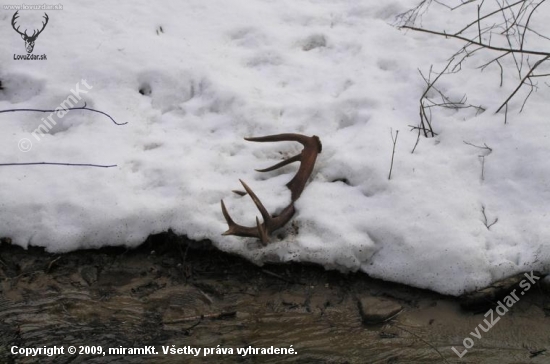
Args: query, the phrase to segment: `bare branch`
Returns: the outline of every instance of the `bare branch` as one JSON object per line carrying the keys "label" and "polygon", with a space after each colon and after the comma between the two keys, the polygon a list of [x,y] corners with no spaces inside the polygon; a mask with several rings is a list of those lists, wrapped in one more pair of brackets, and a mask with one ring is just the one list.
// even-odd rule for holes
{"label": "bare branch", "polygon": [[525,1],[526,0],[520,0],[515,3],[508,6],[504,8],[501,8],[482,17],[477,19],[474,21],[470,23],[465,27],[459,31],[454,34],[458,35],[462,33],[473,25],[474,25],[480,21],[490,17],[491,16],[500,12],[504,9],[513,7]]}
{"label": "bare branch", "polygon": [[462,0],[461,4],[454,7],[452,7],[444,3],[437,0],[435,0],[436,3],[443,6],[448,8],[449,10],[453,11],[463,6],[476,1],[478,0],[465,0],[467,1]]}
{"label": "bare branch", "polygon": [[392,172],[394,159],[395,151],[396,144],[398,136],[399,130],[396,131],[395,138],[391,129],[390,131],[393,144],[393,147],[391,160],[390,169],[388,177],[388,180],[391,180],[391,176]]}
{"label": "bare branch", "polygon": [[493,149],[489,147],[488,147],[486,143],[484,143],[484,146],[480,146],[464,141],[462,142],[466,144],[467,145],[472,146],[476,148],[486,150],[486,154],[482,154],[477,156],[480,158],[481,164],[481,181],[484,181],[484,172],[485,158],[492,153]]}
{"label": "bare branch", "polygon": [[520,49],[523,49],[523,47],[525,39],[525,35],[527,31],[528,29],[529,31],[529,23],[533,14],[539,6],[545,2],[545,0],[543,0],[540,2],[535,6],[534,7],[529,14],[526,22],[524,28],[525,26],[525,30],[521,36]]}
{"label": "bare branch", "polygon": [[[532,29],[532,22],[535,12],[539,11],[546,0],[519,0],[511,3],[507,0],[497,0],[498,9],[483,14],[484,0],[481,0],[477,6],[475,19],[456,32],[427,29],[410,22],[401,24],[401,28],[463,41],[464,45],[453,55],[453,66],[441,72],[439,76],[447,72],[457,72],[461,70],[465,60],[481,50],[500,52],[498,56],[478,67],[482,70],[495,63],[499,68],[500,80],[499,87],[503,86],[505,69],[502,60],[507,57],[512,58],[516,67],[519,83],[498,108],[497,113],[505,109],[505,124],[507,121],[508,105],[523,86],[528,87],[527,94],[522,103],[519,112],[523,110],[528,99],[538,87],[535,78],[550,76],[550,72],[546,71],[535,74],[535,69],[550,59],[550,51],[527,49],[528,33],[532,33],[550,40],[550,38],[543,35]],[[466,108],[465,100],[450,100],[435,87],[439,77],[430,82],[422,75],[428,85],[420,102],[421,110],[420,114],[421,120],[420,127],[424,128],[424,135],[428,137],[428,132],[431,128],[428,110],[433,107],[447,107],[459,109]],[[431,90],[438,92],[442,102],[431,100],[426,94]],[[505,43],[492,42],[493,35],[502,38]],[[540,59],[532,65],[530,63],[530,55]],[[502,17],[491,24],[493,17]],[[469,2],[462,1],[461,6]],[[479,111],[485,110],[480,107]]]}
{"label": "bare branch", "polygon": [[[550,58],[550,54],[549,54],[535,63],[531,68],[527,74],[523,77],[521,81],[516,88],[509,96],[504,102],[497,110],[496,113],[498,113],[514,96],[523,85],[528,78],[532,76],[531,75],[536,68],[541,64]],[[532,91],[528,94],[530,95]]]}
{"label": "bare branch", "polygon": [[491,50],[504,52],[515,53],[529,54],[533,55],[550,56],[550,53],[540,51],[526,50],[511,48],[496,47],[491,45],[469,39],[465,37],[453,34],[420,28],[408,26],[403,26],[400,28],[406,29],[442,36],[449,38],[453,38],[461,40],[470,44],[478,45]]}
{"label": "bare branch", "polygon": [[488,223],[488,219],[486,215],[485,208],[484,204],[483,206],[482,204],[482,208],[483,222],[487,229],[490,230],[490,228],[498,222],[498,217],[494,219],[495,220],[491,223]]}

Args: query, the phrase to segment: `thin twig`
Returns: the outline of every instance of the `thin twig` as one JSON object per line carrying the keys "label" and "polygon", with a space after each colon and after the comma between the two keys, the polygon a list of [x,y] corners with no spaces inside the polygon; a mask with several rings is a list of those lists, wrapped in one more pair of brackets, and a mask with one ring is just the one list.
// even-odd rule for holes
{"label": "thin twig", "polygon": [[516,88],[509,96],[504,102],[497,110],[495,113],[498,113],[504,106],[508,104],[508,103],[518,91],[522,86],[526,80],[530,77],[533,71],[542,63],[550,58],[550,54],[548,54],[548,55],[538,61],[533,65],[529,71],[523,78]]}
{"label": "thin twig", "polygon": [[285,282],[290,284],[294,284],[305,285],[304,283],[297,281],[293,281],[286,278],[280,275],[266,269],[262,269],[262,273],[263,272],[266,274],[281,280]]}
{"label": "thin twig", "polygon": [[482,164],[481,171],[481,181],[484,181],[484,173],[485,157],[487,156],[480,156],[481,160],[481,166]]}
{"label": "thin twig", "polygon": [[453,11],[459,8],[472,2],[478,1],[476,0],[470,0],[462,1],[461,4],[454,7],[452,7],[444,3],[437,0],[435,0],[436,3],[443,6],[448,8],[449,10]]}
{"label": "thin twig", "polygon": [[46,162],[28,162],[26,163],[2,163],[1,162],[0,167],[5,166],[17,166],[38,165],[48,165],[69,166],[76,166],[89,167],[108,168],[112,168],[118,166],[116,165],[104,165],[90,164],[68,163]]}
{"label": "thin twig", "polygon": [[391,161],[389,173],[388,178],[389,181],[391,178],[391,177],[393,166],[395,151],[398,134],[399,130],[396,130],[395,138],[394,138],[392,129],[391,131],[390,129],[391,136],[393,143],[393,147]]}
{"label": "thin twig", "polygon": [[51,261],[46,269],[45,273],[49,273],[51,270],[51,269],[56,262],[60,259],[61,259],[62,256],[58,256],[57,258]]}
{"label": "thin twig", "polygon": [[486,206],[482,205],[482,210],[483,218],[484,218],[483,222],[487,229],[490,230],[490,228],[498,222],[498,217],[491,223],[489,225],[488,220],[488,219],[485,212],[485,207]]}
{"label": "thin twig", "polygon": [[228,312],[222,312],[211,314],[199,315],[181,318],[182,319],[177,319],[169,321],[165,321],[166,324],[176,324],[191,321],[201,320],[208,319],[214,319],[212,320],[221,319],[232,318],[236,317],[237,312],[235,311],[230,311]]}
{"label": "thin twig", "polygon": [[414,154],[415,150],[417,147],[419,143],[420,139],[420,132],[421,128],[419,127],[412,127],[414,128],[410,130],[418,129],[417,139],[416,140],[415,144],[411,152],[411,154]]}
{"label": "thin twig", "polygon": [[485,149],[489,151],[489,155],[493,150],[493,149],[489,147],[488,147],[486,143],[484,143],[484,146],[480,146],[464,141],[462,142],[464,143],[471,146],[481,149]]}
{"label": "thin twig", "polygon": [[0,113],[15,112],[40,112],[45,113],[49,112],[52,113],[60,111],[65,111],[67,112],[73,110],[87,110],[93,112],[99,113],[106,116],[116,125],[124,125],[128,123],[129,122],[122,123],[118,123],[108,114],[104,112],[94,109],[88,108],[86,103],[85,101],[84,106],[80,107],[76,107],[57,110],[37,109],[16,109],[0,110]]}
{"label": "thin twig", "polygon": [[202,318],[201,318],[194,324],[186,328],[182,329],[182,330],[186,335],[190,335],[191,334],[191,330],[196,327],[202,323]]}
{"label": "thin twig", "polygon": [[[499,9],[495,11],[494,12],[487,14],[480,18],[479,19],[479,16],[477,20],[470,23],[467,26],[456,33],[454,34],[458,35],[462,33],[466,30],[473,25],[477,23],[481,20],[483,20],[503,10],[501,9]],[[521,0],[519,1],[504,8],[504,9],[513,7],[514,6],[525,1],[526,0]]]}
{"label": "thin twig", "polygon": [[393,326],[394,326],[412,335],[421,341],[426,344],[438,353],[439,355],[445,363],[449,363],[448,362],[441,352],[432,344],[415,333],[409,330],[404,328],[399,325],[394,324]]}
{"label": "thin twig", "polygon": [[492,148],[488,147],[486,143],[484,143],[484,146],[480,146],[464,141],[462,142],[468,145],[479,149],[483,149],[488,151],[488,153],[484,155],[478,155],[481,161],[481,181],[484,181],[484,173],[485,157],[492,153]]}
{"label": "thin twig", "polygon": [[477,12],[478,18],[477,22],[478,28],[478,37],[480,42],[482,42],[481,29],[480,20],[480,16],[481,6],[483,5],[483,1],[482,4],[478,5],[477,8]]}
{"label": "thin twig", "polygon": [[502,58],[510,54],[507,52],[503,54],[484,64],[478,67],[479,69],[483,70],[488,66],[494,62],[497,62]]}
{"label": "thin twig", "polygon": [[400,28],[406,29],[415,30],[413,31],[423,32],[436,35],[443,36],[447,38],[453,38],[461,40],[474,45],[482,46],[487,49],[504,52],[517,53],[536,55],[546,56],[550,56],[550,53],[546,52],[520,49],[496,47],[466,38],[467,37],[460,36],[453,34],[420,28],[405,25]]}
{"label": "thin twig", "polygon": [[[426,115],[425,106],[423,101],[432,87],[447,70],[454,60],[454,57],[449,60],[449,61],[442,71],[441,71],[432,82],[429,78],[426,78],[420,70],[418,70],[420,74],[424,80],[427,84],[427,86],[420,98],[419,115],[420,113],[421,124],[425,137],[429,137],[428,136],[427,130],[429,130],[431,134],[431,137],[435,136],[434,132],[429,119],[428,115]],[[432,67],[430,67],[430,77],[432,73]],[[426,129],[426,124],[427,124],[430,129]]]}
{"label": "thin twig", "polygon": [[526,35],[528,28],[529,30],[529,23],[531,19],[531,17],[538,7],[546,1],[544,0],[543,0],[536,5],[534,7],[531,11],[524,26],[526,28],[521,36],[520,50],[521,49],[523,49],[523,47],[525,39],[525,33]]}

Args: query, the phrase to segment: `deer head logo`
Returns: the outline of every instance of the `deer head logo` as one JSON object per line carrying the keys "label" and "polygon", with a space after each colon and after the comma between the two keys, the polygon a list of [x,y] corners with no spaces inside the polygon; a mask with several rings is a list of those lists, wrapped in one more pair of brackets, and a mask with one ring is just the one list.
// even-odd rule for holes
{"label": "deer head logo", "polygon": [[30,37],[27,33],[27,29],[23,34],[19,29],[19,25],[16,29],[16,23],[15,25],[16,20],[19,16],[18,15],[18,11],[12,16],[12,26],[15,31],[20,34],[25,43],[26,50],[29,54],[33,52],[35,42],[40,33],[43,31],[47,24],[49,19],[47,14],[44,15],[45,21],[41,24],[43,24],[42,29],[38,30],[34,30],[32,35]]}

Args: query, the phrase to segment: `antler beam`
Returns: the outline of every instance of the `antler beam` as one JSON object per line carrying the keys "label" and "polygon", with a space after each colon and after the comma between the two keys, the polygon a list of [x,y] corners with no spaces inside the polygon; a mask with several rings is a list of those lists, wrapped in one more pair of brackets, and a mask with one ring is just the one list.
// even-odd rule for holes
{"label": "antler beam", "polygon": [[303,135],[287,133],[262,137],[257,137],[245,138],[246,141],[264,142],[295,141],[301,143],[304,147],[301,153],[266,169],[256,170],[259,172],[268,172],[282,167],[293,162],[300,161],[301,163],[298,171],[292,180],[286,185],[291,191],[291,197],[293,202],[299,198],[313,170],[317,156],[322,150],[322,145],[320,139],[316,136],[308,137]]}
{"label": "antler beam", "polygon": [[294,202],[300,197],[313,170],[317,156],[322,150],[322,145],[320,139],[316,136],[309,137],[298,134],[287,133],[260,137],[256,137],[244,138],[248,141],[262,142],[295,141],[301,143],[304,147],[300,154],[294,156],[268,168],[257,170],[259,172],[266,172],[275,170],[291,163],[299,161],[300,166],[296,174],[286,186],[291,190],[291,203],[283,209],[279,215],[275,216],[270,215],[256,195],[244,181],[240,180],[246,192],[246,193],[235,192],[241,195],[249,194],[263,218],[262,224],[256,216],[256,227],[248,227],[240,225],[234,222],[229,214],[222,199],[221,208],[229,228],[223,235],[232,235],[244,237],[254,237],[260,239],[265,246],[269,241],[269,235],[289,222],[295,212]]}

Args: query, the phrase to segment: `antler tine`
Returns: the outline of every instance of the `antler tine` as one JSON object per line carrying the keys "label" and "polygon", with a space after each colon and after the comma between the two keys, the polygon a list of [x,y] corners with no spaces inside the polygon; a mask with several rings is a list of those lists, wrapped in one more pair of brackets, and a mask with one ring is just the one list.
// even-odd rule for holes
{"label": "antler tine", "polygon": [[228,232],[230,231],[232,226],[236,225],[229,214],[223,201],[223,198],[221,201],[221,206],[222,212],[224,216],[229,227],[228,231],[224,232],[223,235],[227,235],[231,234]]}
{"label": "antler tine", "polygon": [[254,169],[258,172],[267,172],[272,171],[297,161],[300,161],[301,153],[299,154],[294,156],[288,159],[284,160],[283,161],[272,166],[264,169]]}
{"label": "antler tine", "polygon": [[269,214],[257,196],[244,181],[240,180],[241,183],[259,210],[264,220],[263,224],[259,224],[259,220],[256,216],[257,225],[256,228],[246,227],[235,223],[229,214],[222,199],[221,204],[222,212],[228,225],[229,229],[221,235],[232,235],[254,237],[260,238],[265,245],[269,241],[268,236],[269,230],[274,225],[272,221],[273,219]]}
{"label": "antler tine", "polygon": [[229,214],[224,203],[221,199],[221,204],[222,212],[226,221],[228,225],[228,230],[221,235],[233,235],[245,237],[258,237],[258,232],[256,228],[251,228],[240,225],[235,223]]}
{"label": "antler tine", "polygon": [[259,237],[262,242],[264,246],[268,244],[266,243],[269,243],[269,239],[267,230],[263,224],[261,224],[258,218],[259,217],[256,217],[256,221],[257,229],[259,236]]}
{"label": "antler tine", "polygon": [[257,207],[261,214],[264,221],[267,221],[271,219],[271,217],[257,196],[244,181],[240,180],[239,180],[243,186],[246,191],[249,195]]}
{"label": "antler tine", "polygon": [[270,135],[261,137],[245,137],[244,139],[248,141],[263,142],[268,142],[289,141],[294,141],[299,142],[305,146],[311,143],[310,142],[311,137],[308,137],[304,135],[295,133],[285,133],[281,134]]}
{"label": "antler tine", "polygon": [[240,180],[243,186],[257,207],[261,214],[264,221],[262,224],[256,216],[256,227],[247,227],[235,223],[229,214],[222,199],[221,204],[222,212],[228,225],[228,230],[221,235],[232,235],[246,237],[254,237],[260,239],[265,246],[269,241],[269,235],[276,230],[284,226],[291,219],[295,212],[294,206],[292,203],[283,209],[280,215],[271,217],[257,196],[244,181]]}

